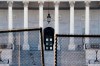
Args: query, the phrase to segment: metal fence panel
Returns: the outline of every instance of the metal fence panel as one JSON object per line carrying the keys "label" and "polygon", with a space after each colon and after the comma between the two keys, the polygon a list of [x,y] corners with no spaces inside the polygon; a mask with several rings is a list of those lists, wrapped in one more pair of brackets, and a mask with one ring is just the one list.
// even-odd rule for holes
{"label": "metal fence panel", "polygon": [[[96,56],[96,55],[97,54],[95,53],[100,51],[96,51],[94,50],[99,50],[100,48],[100,35],[61,35],[57,34],[55,37],[55,66],[85,66],[89,64],[90,64],[91,59],[90,59],[86,57],[92,56],[91,57],[95,58],[91,60],[94,60],[94,63],[97,57]],[[93,53],[95,56],[93,57],[92,55],[86,56],[89,54],[86,54],[88,49],[88,52],[89,50],[93,50],[94,52]],[[74,50],[70,50],[69,47],[70,44],[74,44],[75,45],[75,49]],[[74,38],[74,40],[72,39],[70,38]],[[99,52],[98,54],[97,56],[100,57],[98,56],[99,54]],[[99,60],[100,60],[99,58],[98,61]],[[90,52],[91,53],[93,52]]]}
{"label": "metal fence panel", "polygon": [[[43,47],[43,42],[40,40],[43,40],[42,35],[42,29],[40,28],[36,28],[38,29],[26,29],[14,30],[0,31],[0,64],[5,64],[5,66],[7,65],[12,66],[44,66],[44,62]],[[23,50],[23,46],[25,42],[27,42],[26,45],[28,42],[30,49],[28,50]],[[27,32],[27,34],[24,33]]]}

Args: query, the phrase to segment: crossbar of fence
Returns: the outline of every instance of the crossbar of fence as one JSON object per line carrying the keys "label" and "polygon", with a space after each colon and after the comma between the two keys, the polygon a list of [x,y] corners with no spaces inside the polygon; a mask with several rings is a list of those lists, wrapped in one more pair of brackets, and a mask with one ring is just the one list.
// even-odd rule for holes
{"label": "crossbar of fence", "polygon": [[27,31],[31,31],[36,30],[34,31],[42,30],[42,28],[33,28],[29,29],[18,29],[6,30],[0,30],[0,33],[4,33],[15,32],[20,32]]}
{"label": "crossbar of fence", "polygon": [[79,34],[81,35],[77,34],[72,35],[70,34],[56,34],[56,37],[100,37],[100,35],[94,35],[88,34],[90,35],[85,35]]}

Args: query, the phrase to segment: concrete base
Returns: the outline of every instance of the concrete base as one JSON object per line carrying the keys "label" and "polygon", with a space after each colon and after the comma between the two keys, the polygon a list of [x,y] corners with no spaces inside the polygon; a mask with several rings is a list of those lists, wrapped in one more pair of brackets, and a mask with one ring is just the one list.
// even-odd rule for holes
{"label": "concrete base", "polygon": [[30,48],[28,44],[26,45],[25,43],[23,46],[23,50],[30,50]]}
{"label": "concrete base", "polygon": [[54,51],[44,51],[44,55],[45,59],[44,57],[45,63],[45,65],[48,66],[54,66]]}
{"label": "concrete base", "polygon": [[75,44],[69,44],[68,46],[68,50],[75,50]]}

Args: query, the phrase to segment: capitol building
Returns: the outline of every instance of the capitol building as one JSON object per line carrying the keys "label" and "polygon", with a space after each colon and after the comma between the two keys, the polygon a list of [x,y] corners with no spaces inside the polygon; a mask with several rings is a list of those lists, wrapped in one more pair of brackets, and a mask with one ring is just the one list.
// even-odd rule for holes
{"label": "capitol building", "polygon": [[0,0],[0,66],[100,66],[100,0]]}

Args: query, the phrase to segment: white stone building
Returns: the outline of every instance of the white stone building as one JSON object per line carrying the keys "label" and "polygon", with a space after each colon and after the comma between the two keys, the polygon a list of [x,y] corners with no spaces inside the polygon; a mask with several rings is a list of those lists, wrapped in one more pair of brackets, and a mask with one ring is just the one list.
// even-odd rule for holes
{"label": "white stone building", "polygon": [[[94,35],[100,35],[100,0],[0,0],[0,31],[5,30],[21,29],[40,28],[40,26],[43,30],[44,31],[43,34],[47,36],[44,36],[44,62],[45,66],[53,66],[55,65],[54,60],[55,62],[54,55],[54,34],[70,34],[74,35],[75,34]],[[89,49],[82,51],[78,52],[74,50],[77,48],[75,43],[73,42],[74,40],[74,38],[70,38],[69,41],[68,45],[64,45],[69,47],[63,47],[68,49],[66,50],[71,50],[69,51],[63,52],[66,53],[64,57],[64,55],[62,56],[61,54],[60,60],[57,66],[100,66],[100,62],[98,63],[96,63],[94,62],[96,57],[95,50],[93,49]],[[21,48],[26,54],[27,55],[23,57],[27,57],[23,60],[22,55],[21,57],[17,59],[21,59],[22,60],[13,61],[15,57],[13,52],[17,53],[13,50],[16,48],[10,49],[1,49],[2,53],[1,54],[1,59],[5,61],[4,62],[0,62],[0,66],[32,66],[31,63],[29,64],[28,62],[33,62],[31,61],[30,61],[28,53],[32,46],[36,48],[37,51],[42,49],[39,47],[42,47],[41,46],[39,42],[40,40],[38,39],[39,37],[38,33],[34,34],[33,38],[31,39],[29,39],[29,35],[28,32],[24,32],[22,41],[20,39]],[[0,41],[2,43],[9,43],[13,44],[14,47],[16,45],[12,43],[13,41],[13,34],[11,33],[9,33],[8,38],[8,40],[4,40],[6,41],[4,42],[1,40]],[[47,19],[48,14],[50,14],[51,18],[51,20],[48,24]],[[62,45],[59,43],[57,48],[60,53],[61,49]],[[97,56],[99,61],[100,61],[100,51],[98,48],[98,52]],[[36,57],[36,65],[32,65],[35,66],[40,66],[38,62],[40,62]],[[85,38],[85,43],[89,44],[89,38]],[[21,50],[19,54],[24,55],[24,54]],[[9,59],[9,63],[6,63],[8,59]],[[71,57],[76,58],[74,59],[70,59]],[[37,57],[39,57],[38,54],[38,52],[37,53]],[[26,63],[24,64],[24,60],[25,60]],[[34,37],[35,35],[37,38],[37,39]],[[50,33],[49,35],[46,33]],[[17,44],[19,42],[18,40]],[[30,34],[32,35],[31,32]],[[31,43],[29,42],[32,41]],[[20,53],[22,52],[23,54]],[[5,55],[8,54],[7,56]],[[67,56],[68,58],[65,57]],[[70,61],[73,60],[72,62]],[[33,39],[33,42],[32,40]],[[99,41],[98,42],[99,44]],[[28,60],[27,59],[28,57]],[[76,61],[78,62],[75,62]]]}

